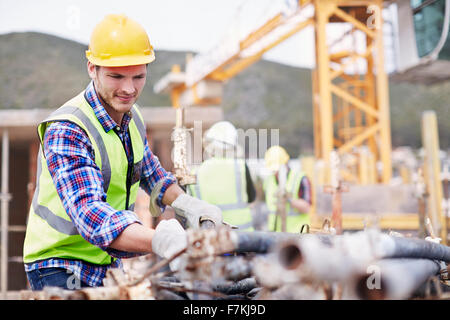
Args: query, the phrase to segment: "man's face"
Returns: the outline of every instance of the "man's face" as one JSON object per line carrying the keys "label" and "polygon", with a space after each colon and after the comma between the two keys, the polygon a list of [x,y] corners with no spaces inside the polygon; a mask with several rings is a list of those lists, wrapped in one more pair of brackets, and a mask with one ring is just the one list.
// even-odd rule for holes
{"label": "man's face", "polygon": [[142,65],[118,67],[97,67],[88,61],[88,72],[90,76],[94,81],[95,88],[97,93],[104,102],[104,106],[108,113],[115,119],[115,116],[121,115],[129,111],[140,95],[144,86],[146,81],[147,69],[146,65]]}

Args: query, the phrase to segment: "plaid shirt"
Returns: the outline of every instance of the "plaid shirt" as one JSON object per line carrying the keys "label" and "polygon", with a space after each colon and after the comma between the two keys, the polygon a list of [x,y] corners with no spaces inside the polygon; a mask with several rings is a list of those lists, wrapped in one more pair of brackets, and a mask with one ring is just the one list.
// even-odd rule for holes
{"label": "plaid shirt", "polygon": [[[70,270],[82,281],[91,286],[100,286],[108,268],[122,266],[120,259],[137,256],[141,254],[125,252],[109,248],[110,245],[128,225],[135,223],[141,223],[132,211],[125,210],[119,211],[112,208],[106,201],[106,195],[103,189],[103,180],[101,172],[94,160],[94,149],[87,135],[79,126],[67,121],[61,121],[50,124],[45,134],[43,144],[48,167],[59,195],[65,209],[81,236],[89,242],[105,251],[114,258],[112,264],[107,266],[95,265],[79,260],[73,260],[53,258],[25,265],[25,271],[30,271],[41,268],[54,267],[60,267]],[[157,201],[163,211],[166,207],[161,203],[164,193],[171,184],[176,183],[176,179],[173,175],[162,168],[158,159],[150,149],[146,138],[144,149],[143,167],[140,181],[140,185],[149,195],[158,181],[166,179]],[[103,107],[97,95],[92,81],[85,90],[85,96],[106,133],[118,126]],[[130,137],[128,133],[128,126],[131,120],[131,112],[124,114],[120,130],[115,129],[124,143],[129,163],[133,161]]]}

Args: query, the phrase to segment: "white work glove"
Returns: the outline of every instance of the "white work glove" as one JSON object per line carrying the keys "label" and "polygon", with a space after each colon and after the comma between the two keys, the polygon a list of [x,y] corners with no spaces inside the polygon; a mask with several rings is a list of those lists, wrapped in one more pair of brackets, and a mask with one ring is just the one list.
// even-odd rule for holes
{"label": "white work glove", "polygon": [[210,220],[214,223],[216,227],[222,225],[222,213],[220,208],[207,202],[185,194],[180,194],[171,205],[175,211],[175,214],[185,223],[187,228],[200,228],[200,220]]}
{"label": "white work glove", "polygon": [[[164,258],[169,259],[175,254],[179,252],[183,249],[187,247],[187,236],[186,232],[182,227],[179,222],[175,219],[171,219],[167,220],[161,220],[156,227],[154,235],[152,239],[152,251],[156,254]],[[169,263],[170,267],[172,271],[178,271],[180,261],[178,257]]]}

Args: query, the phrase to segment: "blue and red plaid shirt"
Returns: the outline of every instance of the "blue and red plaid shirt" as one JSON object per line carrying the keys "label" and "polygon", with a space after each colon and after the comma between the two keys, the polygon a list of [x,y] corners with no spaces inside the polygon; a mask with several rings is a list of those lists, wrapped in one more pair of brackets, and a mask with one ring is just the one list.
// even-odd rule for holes
{"label": "blue and red plaid shirt", "polygon": [[[141,223],[135,214],[131,211],[125,210],[119,211],[112,208],[106,201],[106,194],[103,189],[103,180],[101,171],[95,163],[93,146],[85,132],[74,123],[66,121],[52,122],[47,129],[44,137],[43,148],[49,170],[64,207],[80,235],[89,242],[105,251],[114,258],[112,264],[107,266],[95,265],[79,260],[52,258],[24,265],[26,272],[41,268],[58,267],[70,270],[82,281],[91,286],[100,286],[108,268],[115,267],[121,267],[121,258],[127,258],[136,256],[141,254],[120,251],[108,247],[126,227],[134,223]],[[150,149],[146,138],[144,149],[143,165],[140,185],[149,195],[158,181],[165,179],[162,189],[157,202],[163,211],[165,207],[162,203],[162,197],[169,186],[176,182],[176,178],[161,166],[159,160]],[[85,95],[106,133],[118,126],[103,107],[96,93],[92,80],[85,90]],[[127,130],[132,116],[130,111],[124,115],[120,128],[117,132],[124,143],[128,159],[132,163],[131,140]]]}

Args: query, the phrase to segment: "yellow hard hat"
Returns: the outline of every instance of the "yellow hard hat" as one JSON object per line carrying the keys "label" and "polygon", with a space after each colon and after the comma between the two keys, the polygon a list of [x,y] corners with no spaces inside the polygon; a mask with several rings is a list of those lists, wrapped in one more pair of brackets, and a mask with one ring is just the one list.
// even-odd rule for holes
{"label": "yellow hard hat", "polygon": [[153,47],[151,45],[147,33],[141,25],[124,15],[109,14],[93,30],[89,44],[89,48],[86,52],[87,59],[94,64],[100,66],[107,66],[111,67],[120,66],[138,65],[151,63],[155,58]]}
{"label": "yellow hard hat", "polygon": [[265,156],[265,164],[268,169],[272,171],[278,171],[281,165],[287,164],[290,158],[288,154],[285,149],[280,146],[276,145],[271,147],[266,151]]}

